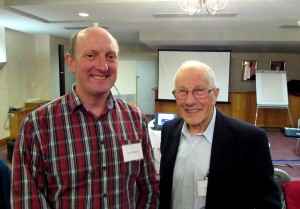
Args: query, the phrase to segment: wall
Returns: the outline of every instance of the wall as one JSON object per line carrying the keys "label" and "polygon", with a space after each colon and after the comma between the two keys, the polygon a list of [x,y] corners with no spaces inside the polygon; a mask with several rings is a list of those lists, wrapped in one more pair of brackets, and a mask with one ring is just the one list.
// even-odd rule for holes
{"label": "wall", "polygon": [[68,39],[50,36],[48,35],[33,35],[24,33],[5,28],[6,40],[7,63],[0,71],[0,96],[1,100],[0,107],[0,140],[10,136],[9,129],[5,128],[10,125],[7,122],[8,110],[10,106],[17,107],[23,107],[25,102],[41,99],[45,99],[50,100],[59,96],[58,63],[58,44],[68,45]]}
{"label": "wall", "polygon": [[31,94],[26,97],[23,101],[29,100],[50,99],[51,99],[51,88],[49,88],[49,87],[51,83],[51,76],[50,71],[51,73],[50,58],[50,43],[49,36],[47,35],[37,35],[39,36],[34,36],[35,42],[35,49],[34,53],[35,57],[35,68],[32,68],[32,72],[31,77],[27,78],[32,80],[25,86],[27,87],[31,87],[28,89],[31,89]]}
{"label": "wall", "polygon": [[300,64],[299,66],[300,54],[298,53],[269,53],[271,52],[249,53],[246,52],[242,53],[237,53],[233,52],[231,55],[230,79],[230,90],[244,90],[255,91],[255,81],[242,81],[242,60],[255,60],[258,62],[257,66],[259,70],[270,70],[270,60],[274,61],[276,60],[281,61],[285,61],[286,63],[287,81],[294,79],[300,80]]}
{"label": "wall", "polygon": [[[4,68],[7,72],[7,80],[9,97],[8,98],[9,106],[22,107],[25,100],[28,98],[34,97],[36,93],[32,89],[30,83],[35,80],[36,74],[36,64],[35,47],[36,45],[34,36],[28,34],[17,32],[12,30],[6,29],[6,35],[7,63]],[[31,88],[23,88],[28,85]]]}
{"label": "wall", "polygon": [[28,82],[28,77],[35,75],[31,72],[35,72],[35,40],[34,36],[28,34],[22,33],[7,29],[5,29],[6,37],[6,43],[7,63],[0,71],[0,78],[1,82],[0,95],[1,100],[0,111],[1,112],[0,119],[0,139],[9,136],[9,129],[5,129],[4,126],[7,126],[7,116],[8,110],[10,106],[21,107],[30,91],[30,88],[25,88]]}
{"label": "wall", "polygon": [[157,86],[157,82],[158,68],[157,70],[158,62],[157,64],[158,58],[158,54],[152,49],[143,45],[120,45],[120,54],[119,59],[122,61],[135,61],[136,63],[137,90],[136,105],[146,114],[153,115],[155,112],[155,102],[154,93],[152,89]]}

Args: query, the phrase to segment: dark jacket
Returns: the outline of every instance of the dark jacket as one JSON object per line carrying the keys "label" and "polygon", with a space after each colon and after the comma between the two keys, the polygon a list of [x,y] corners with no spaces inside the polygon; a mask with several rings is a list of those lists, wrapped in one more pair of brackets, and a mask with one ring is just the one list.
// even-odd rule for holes
{"label": "dark jacket", "polygon": [[10,178],[11,173],[10,169],[6,163],[6,162],[1,159],[0,160],[0,208],[3,209],[10,209],[10,182],[11,182]]}
{"label": "dark jacket", "polygon": [[[278,190],[273,178],[273,174],[274,170],[270,154],[268,141],[266,133],[261,129],[253,125],[238,120],[225,115],[217,110],[212,146],[208,180],[206,203],[206,209],[226,208],[235,209],[235,208],[242,209],[277,209],[281,209],[281,202]],[[176,119],[166,122],[163,127],[161,135],[161,151],[162,155],[160,169],[160,209],[171,209],[171,197],[173,173],[175,162],[180,140],[181,130],[184,122],[180,117]]]}

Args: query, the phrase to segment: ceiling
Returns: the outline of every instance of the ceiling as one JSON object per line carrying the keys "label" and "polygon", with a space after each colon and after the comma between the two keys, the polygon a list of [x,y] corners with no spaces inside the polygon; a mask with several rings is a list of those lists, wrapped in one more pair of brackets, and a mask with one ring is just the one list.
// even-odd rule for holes
{"label": "ceiling", "polygon": [[[192,16],[180,10],[177,4],[177,0],[42,0],[0,0],[0,25],[15,30],[33,34],[48,34],[61,37],[69,37],[72,33],[95,24],[106,28],[113,34],[120,44],[143,44],[155,49],[174,49],[207,50],[256,51],[281,52],[300,52],[300,27],[296,24],[300,19],[300,0],[228,0],[228,6],[222,11],[214,15],[208,15],[205,9],[198,14]],[[77,16],[79,12],[85,12],[91,15],[85,18]]]}

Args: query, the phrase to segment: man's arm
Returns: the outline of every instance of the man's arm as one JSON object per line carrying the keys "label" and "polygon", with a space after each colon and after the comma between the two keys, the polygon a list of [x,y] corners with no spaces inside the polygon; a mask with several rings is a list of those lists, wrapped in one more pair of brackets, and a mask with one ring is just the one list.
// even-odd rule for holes
{"label": "man's arm", "polygon": [[257,159],[254,159],[256,163],[255,170],[256,181],[257,193],[255,194],[256,198],[256,208],[261,209],[265,208],[280,209],[281,207],[281,200],[278,189],[273,177],[274,170],[272,161],[269,148],[269,145],[266,133],[262,130],[258,135],[256,140],[258,143],[255,158]]}
{"label": "man's arm", "polygon": [[144,118],[143,127],[143,135],[142,146],[144,158],[143,163],[141,163],[141,171],[139,179],[139,189],[141,193],[139,197],[138,207],[136,208],[143,209],[154,209],[158,208],[159,186],[159,182],[157,177],[156,174],[154,166],[154,160],[153,153],[147,128],[147,124]]}
{"label": "man's arm", "polygon": [[48,185],[46,184],[44,175],[40,175],[44,172],[44,167],[42,162],[40,146],[36,139],[34,131],[33,123],[29,114],[24,120],[23,124],[20,129],[17,139],[15,143],[13,159],[12,173],[11,194],[11,203],[12,209],[31,208],[50,208],[44,196],[46,190],[44,186]]}

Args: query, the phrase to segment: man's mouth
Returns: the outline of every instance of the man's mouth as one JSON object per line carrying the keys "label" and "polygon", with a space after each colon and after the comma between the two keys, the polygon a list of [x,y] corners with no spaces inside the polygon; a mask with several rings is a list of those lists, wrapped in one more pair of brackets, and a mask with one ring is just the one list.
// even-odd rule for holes
{"label": "man's mouth", "polygon": [[192,112],[190,113],[198,112],[200,110],[198,109],[186,109],[187,112]]}
{"label": "man's mouth", "polygon": [[109,76],[107,75],[100,75],[102,76],[98,75],[92,75],[93,78],[97,80],[102,80],[107,78]]}

